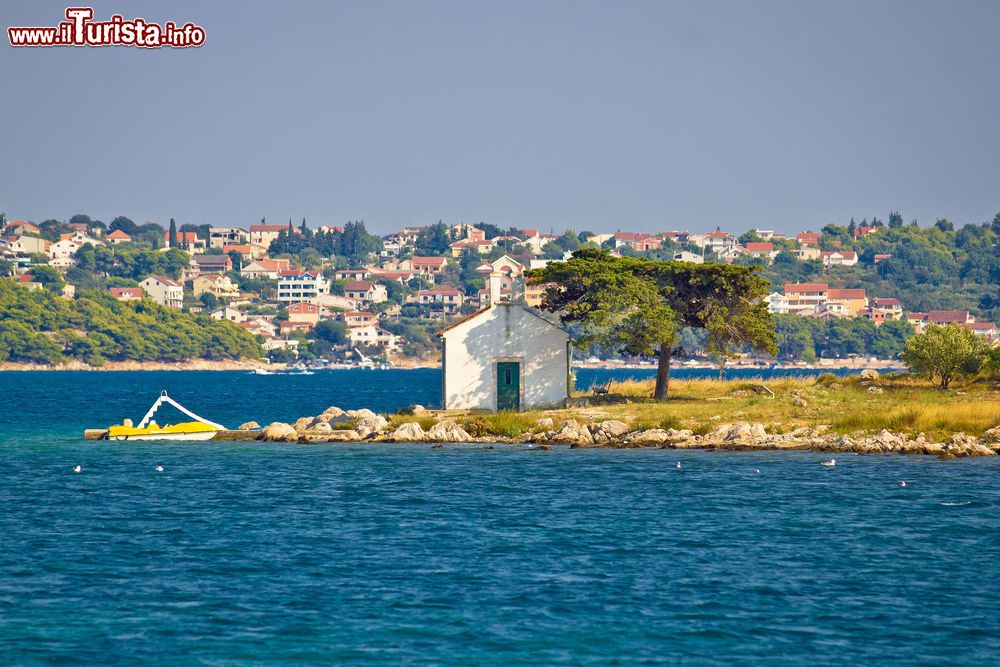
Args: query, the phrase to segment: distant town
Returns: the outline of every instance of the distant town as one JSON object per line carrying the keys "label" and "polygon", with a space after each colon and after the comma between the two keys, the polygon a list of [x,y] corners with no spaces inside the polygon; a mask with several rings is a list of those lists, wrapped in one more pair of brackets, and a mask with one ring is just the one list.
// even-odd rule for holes
{"label": "distant town", "polygon": [[[120,216],[107,224],[81,214],[64,221],[0,220],[0,273],[27,290],[42,290],[72,300],[80,290],[102,291],[120,303],[149,299],[163,307],[232,323],[255,337],[263,355],[275,361],[316,360],[404,364],[437,358],[437,330],[490,304],[489,276],[499,274],[501,298],[522,300],[531,307],[541,307],[547,285],[526,285],[525,271],[567,259],[580,247],[602,247],[614,254],[693,263],[714,262],[759,266],[774,288],[766,300],[778,326],[780,359],[807,363],[823,358],[896,357],[907,339],[929,324],[961,324],[992,342],[1000,339],[996,320],[1000,314],[1000,262],[997,248],[1000,214],[991,222],[960,227],[944,219],[926,227],[906,223],[893,211],[887,223],[874,219],[784,235],[764,228],[735,233],[719,228],[703,232],[562,231],[497,227],[486,223],[410,225],[384,237],[368,233],[363,222],[313,227],[305,223],[270,224],[266,221],[241,227],[141,223]],[[698,331],[682,333],[682,346],[692,355],[701,353]],[[595,359],[616,358],[613,352],[593,348],[584,356]]]}

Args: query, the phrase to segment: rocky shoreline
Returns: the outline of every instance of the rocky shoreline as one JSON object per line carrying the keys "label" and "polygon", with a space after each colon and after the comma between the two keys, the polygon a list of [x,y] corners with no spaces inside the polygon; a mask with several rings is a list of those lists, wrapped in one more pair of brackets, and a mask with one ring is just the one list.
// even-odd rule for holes
{"label": "rocky shoreline", "polygon": [[[704,434],[696,434],[690,430],[660,429],[632,430],[626,423],[616,420],[582,422],[575,419],[555,420],[549,416],[538,420],[537,430],[514,437],[495,435],[474,436],[453,419],[439,417],[417,405],[412,420],[404,420],[392,427],[385,417],[367,409],[345,411],[333,406],[316,417],[302,417],[292,424],[275,422],[260,430],[256,439],[264,441],[298,443],[435,443],[533,444],[545,449],[557,444],[571,448],[599,447],[608,448],[656,448],[752,451],[775,450],[802,450],[839,453],[929,455],[947,458],[974,456],[992,456],[1000,454],[1000,426],[985,432],[982,439],[956,432],[947,442],[935,442],[920,434],[914,437],[884,430],[876,434],[858,433],[850,436],[833,432],[828,427],[800,428],[787,433],[769,433],[765,424],[746,422],[721,424]],[[261,429],[254,421],[241,425],[241,430]],[[421,424],[433,421],[426,430]]]}

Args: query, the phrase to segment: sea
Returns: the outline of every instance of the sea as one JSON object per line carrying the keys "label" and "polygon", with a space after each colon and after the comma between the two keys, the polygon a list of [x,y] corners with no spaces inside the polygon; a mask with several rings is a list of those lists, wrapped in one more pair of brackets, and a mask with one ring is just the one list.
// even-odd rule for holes
{"label": "sea", "polygon": [[[429,369],[406,371],[351,370],[264,376],[236,372],[0,372],[0,665],[363,665],[995,665],[1000,664],[1000,463],[996,457],[945,461],[927,457],[842,456],[834,468],[818,464],[830,456],[806,452],[715,452],[664,450],[539,449],[523,445],[332,444],[84,442],[82,430],[141,417],[162,389],[194,412],[229,426],[316,414],[330,405],[381,410],[439,401],[440,373]],[[578,370],[577,386],[653,372]]]}

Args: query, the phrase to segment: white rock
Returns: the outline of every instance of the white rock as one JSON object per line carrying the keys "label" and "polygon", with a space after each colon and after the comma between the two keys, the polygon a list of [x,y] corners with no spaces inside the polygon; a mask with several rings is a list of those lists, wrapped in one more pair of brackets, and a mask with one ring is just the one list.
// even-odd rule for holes
{"label": "white rock", "polygon": [[373,434],[378,434],[385,430],[388,425],[387,420],[380,415],[372,413],[372,416],[365,416],[357,419],[354,429],[363,439]]}
{"label": "white rock", "polygon": [[436,442],[472,442],[471,436],[457,424],[453,421],[447,420],[436,424],[426,432],[426,439]]}
{"label": "white rock", "polygon": [[294,442],[298,440],[298,434],[292,426],[286,423],[277,422],[273,422],[266,427],[259,438],[266,441],[285,442]]}
{"label": "white rock", "polygon": [[407,422],[399,426],[396,430],[392,432],[390,437],[394,440],[402,442],[416,441],[420,441],[424,439],[425,433],[419,423],[415,422]]}

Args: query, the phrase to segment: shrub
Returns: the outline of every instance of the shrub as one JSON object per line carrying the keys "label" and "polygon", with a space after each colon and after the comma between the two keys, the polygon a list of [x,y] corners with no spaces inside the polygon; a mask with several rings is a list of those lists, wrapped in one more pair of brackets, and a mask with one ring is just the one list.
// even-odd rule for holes
{"label": "shrub", "polygon": [[712,429],[713,425],[709,423],[703,423],[693,426],[691,429],[695,435],[703,436],[709,433]]}
{"label": "shrub", "polygon": [[951,382],[959,376],[974,374],[979,371],[987,357],[987,349],[981,338],[973,331],[963,326],[953,325],[931,325],[924,332],[908,340],[900,357],[914,372],[925,374],[933,380],[936,378],[941,389],[947,389]]}
{"label": "shrub", "polygon": [[463,428],[473,437],[482,437],[492,435],[510,437],[517,437],[525,433],[533,431],[537,426],[537,421],[529,416],[514,412],[501,412],[496,414],[484,415],[476,415],[465,420],[462,424]]}
{"label": "shrub", "polygon": [[827,386],[840,383],[841,379],[833,373],[825,372],[816,377],[815,381],[816,385]]}
{"label": "shrub", "polygon": [[659,423],[659,428],[666,430],[672,429],[677,430],[682,430],[683,426],[680,419],[675,415],[668,415]]}

